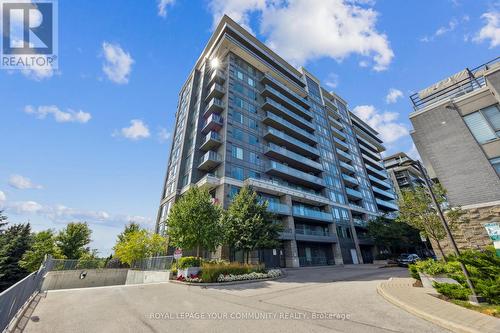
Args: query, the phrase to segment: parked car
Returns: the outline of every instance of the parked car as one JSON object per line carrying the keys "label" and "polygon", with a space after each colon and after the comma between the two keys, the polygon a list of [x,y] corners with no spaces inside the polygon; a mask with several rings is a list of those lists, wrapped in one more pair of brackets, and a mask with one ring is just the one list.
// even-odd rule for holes
{"label": "parked car", "polygon": [[413,264],[417,261],[421,259],[420,258],[417,254],[408,254],[404,253],[406,254],[402,254],[398,257],[397,262],[399,266],[407,267],[409,264]]}

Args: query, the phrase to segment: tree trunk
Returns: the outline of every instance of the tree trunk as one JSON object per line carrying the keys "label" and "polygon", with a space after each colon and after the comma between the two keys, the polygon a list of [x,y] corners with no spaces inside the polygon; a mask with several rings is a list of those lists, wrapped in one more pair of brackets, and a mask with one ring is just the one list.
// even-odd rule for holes
{"label": "tree trunk", "polygon": [[249,261],[249,252],[251,251],[246,251],[246,262],[248,265]]}
{"label": "tree trunk", "polygon": [[447,262],[447,260],[443,250],[441,246],[439,241],[437,240],[435,240],[438,246],[440,252],[444,261]]}
{"label": "tree trunk", "polygon": [[197,245],[197,251],[196,249],[197,258],[201,257],[200,256],[199,254],[200,250],[200,247],[198,243]]}

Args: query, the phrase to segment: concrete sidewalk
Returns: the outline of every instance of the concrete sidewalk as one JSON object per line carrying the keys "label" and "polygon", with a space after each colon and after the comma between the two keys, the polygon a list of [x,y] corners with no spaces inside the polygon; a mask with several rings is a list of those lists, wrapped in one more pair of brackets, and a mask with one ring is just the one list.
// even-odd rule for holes
{"label": "concrete sidewalk", "polygon": [[408,278],[391,278],[391,279],[378,285],[377,290],[379,294],[392,303],[415,315],[434,323],[444,328],[457,332],[488,333],[495,333],[500,332],[500,319],[467,309],[440,299],[432,295],[435,291],[433,289],[413,287],[414,279]]}

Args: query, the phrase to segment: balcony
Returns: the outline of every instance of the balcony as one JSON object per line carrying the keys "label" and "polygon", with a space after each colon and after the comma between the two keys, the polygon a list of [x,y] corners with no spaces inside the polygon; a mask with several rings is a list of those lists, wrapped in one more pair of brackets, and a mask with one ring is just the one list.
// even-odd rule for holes
{"label": "balcony", "polygon": [[206,135],[202,144],[200,147],[201,150],[206,151],[212,150],[220,146],[222,142],[220,136],[217,132],[211,131]]}
{"label": "balcony", "polygon": [[346,188],[346,193],[349,199],[354,200],[352,201],[356,201],[362,199],[363,199],[362,193],[356,190],[350,188]]}
{"label": "balcony", "polygon": [[[277,89],[279,89],[290,98],[294,100],[298,103],[300,104],[307,109],[311,108],[310,107],[310,103],[307,99],[303,98],[284,84],[269,74],[265,74],[261,79],[261,82],[265,84],[265,83],[269,83],[274,85]],[[303,91],[304,93],[305,95],[305,91]]]}
{"label": "balcony", "polygon": [[209,89],[206,96],[205,100],[208,100],[215,97],[216,98],[221,98],[224,96],[225,92],[224,87],[221,85],[217,83],[214,83]]}
{"label": "balcony", "polygon": [[280,233],[279,238],[281,240],[294,240],[295,238],[294,234],[293,229],[289,228],[286,228]]}
{"label": "balcony", "polygon": [[320,172],[324,170],[321,164],[299,154],[293,152],[273,143],[269,143],[267,149],[266,147],[265,155],[278,160],[282,161],[293,167],[300,169],[307,172]]}
{"label": "balcony", "polygon": [[198,169],[201,170],[205,171],[209,171],[211,170],[222,162],[221,156],[217,153],[214,151],[210,151],[206,153],[200,158],[200,164],[198,165]]}
{"label": "balcony", "polygon": [[374,191],[375,196],[382,197],[382,199],[394,200],[396,198],[394,194],[390,192],[382,190],[377,187],[372,187],[373,193]]}
{"label": "balcony", "polygon": [[303,129],[311,131],[314,131],[314,126],[311,122],[291,111],[282,105],[270,98],[266,96],[265,101],[262,107],[263,110],[267,110],[279,115],[286,119],[290,122]]}
{"label": "balcony", "polygon": [[224,106],[223,101],[217,98],[213,98],[207,105],[206,107],[203,115],[205,118],[214,113],[216,113],[218,114],[224,110]]}
{"label": "balcony", "polygon": [[339,161],[340,169],[341,167],[342,172],[344,172],[349,175],[351,175],[355,173],[355,170],[353,166],[346,163],[342,161]]}
{"label": "balcony", "polygon": [[347,185],[354,186],[358,186],[359,184],[358,180],[355,178],[348,175],[342,173],[342,177],[344,181]]}
{"label": "balcony", "polygon": [[268,97],[270,96],[276,99],[285,106],[294,112],[305,118],[309,120],[313,118],[313,113],[303,107],[275,89],[270,86],[266,84],[263,91],[260,94],[264,97]]}
{"label": "balcony", "polygon": [[385,169],[383,172],[379,170],[376,169],[368,164],[365,164],[365,166],[367,170],[367,172],[372,174],[380,179],[384,180],[387,179],[387,174],[385,171]]}
{"label": "balcony", "polygon": [[367,163],[376,168],[380,170],[384,170],[384,167],[382,163],[378,161],[377,161],[363,153],[361,154],[366,163]]}
{"label": "balcony", "polygon": [[210,84],[212,84],[214,82],[221,84],[223,84],[226,78],[226,75],[224,71],[217,69],[216,70],[212,70],[214,71],[210,74],[209,83]]}
{"label": "balcony", "polygon": [[269,141],[272,141],[276,143],[281,146],[284,146],[291,150],[293,150],[305,156],[313,158],[319,158],[319,150],[316,148],[292,137],[283,132],[268,126],[268,131],[264,134],[264,138]]}
{"label": "balcony", "polygon": [[321,189],[326,186],[323,179],[302,171],[293,168],[275,161],[269,161],[268,165],[266,169],[266,173],[277,176],[292,182],[303,186],[312,188],[317,189]]}
{"label": "balcony", "polygon": [[218,131],[223,125],[223,118],[220,116],[216,114],[211,114],[206,120],[204,124],[202,129],[202,133],[206,134],[210,131]]}
{"label": "balcony", "polygon": [[334,136],[339,139],[343,141],[344,140],[346,140],[346,134],[340,130],[332,126],[330,128]]}
{"label": "balcony", "polygon": [[334,243],[338,240],[336,237],[328,232],[328,230],[320,229],[307,229],[295,228],[295,236],[296,240],[300,241],[321,242],[325,242]]}
{"label": "balcony", "polygon": [[373,183],[371,184],[374,185],[374,183],[379,185],[382,186],[387,189],[391,189],[393,187],[387,181],[383,181],[372,176],[373,175],[368,175],[369,180]]}
{"label": "balcony", "polygon": [[332,128],[337,128],[338,130],[342,130],[344,128],[343,124],[339,121],[335,119],[330,118],[331,123],[333,124]]}
{"label": "balcony", "polygon": [[337,148],[343,151],[348,151],[349,149],[349,148],[348,144],[338,139],[339,138],[334,137],[334,143]]}
{"label": "balcony", "polygon": [[352,160],[352,159],[351,155],[337,148],[336,147],[336,152],[338,156],[338,158],[342,161],[347,162],[351,162]]}
{"label": "balcony", "polygon": [[270,112],[266,112],[266,115],[263,121],[265,124],[273,126],[273,127],[286,133],[289,135],[294,137],[309,144],[317,144],[317,139],[314,134],[308,132],[296,126],[289,122],[285,119]]}
{"label": "balcony", "polygon": [[375,199],[378,206],[381,206],[385,208],[385,209],[392,210],[397,210],[399,209],[397,205],[391,202],[383,200],[377,198]]}
{"label": "balcony", "polygon": [[291,215],[291,210],[289,206],[285,204],[277,202],[269,201],[268,200],[268,205],[267,210],[275,214],[282,215]]}
{"label": "balcony", "polygon": [[353,222],[355,226],[366,228],[368,225],[368,221],[362,220],[363,219],[353,218]]}
{"label": "balcony", "polygon": [[292,215],[297,218],[302,219],[306,219],[319,221],[333,223],[333,214],[316,210],[315,210],[301,206],[293,206],[292,209]]}

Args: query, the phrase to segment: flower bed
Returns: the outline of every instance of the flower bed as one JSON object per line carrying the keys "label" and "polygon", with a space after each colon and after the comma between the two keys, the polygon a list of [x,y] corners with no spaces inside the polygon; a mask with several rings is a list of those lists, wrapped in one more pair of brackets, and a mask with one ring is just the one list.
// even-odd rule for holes
{"label": "flower bed", "polygon": [[268,273],[253,272],[246,274],[235,275],[231,274],[226,275],[220,274],[218,278],[217,277],[217,282],[229,282],[236,281],[253,280],[271,278],[275,278],[281,276],[282,274],[281,270],[277,269],[273,269],[266,272]]}

